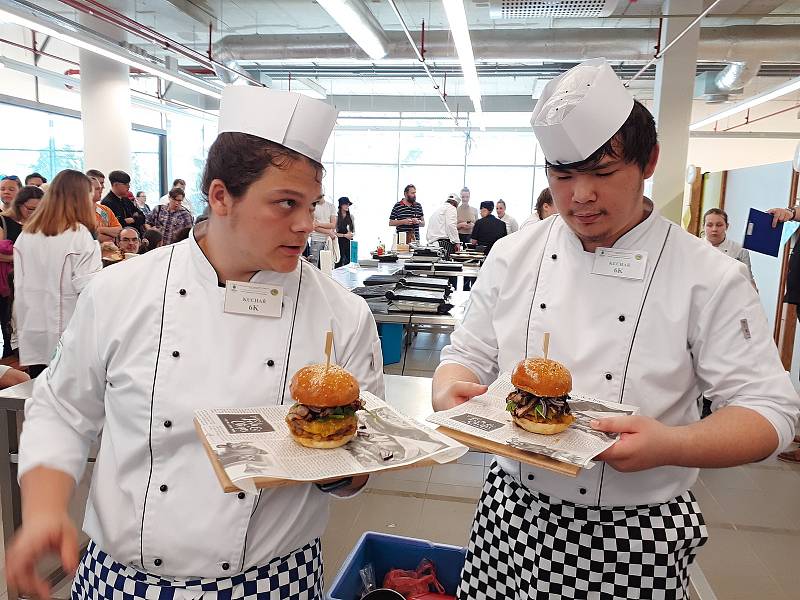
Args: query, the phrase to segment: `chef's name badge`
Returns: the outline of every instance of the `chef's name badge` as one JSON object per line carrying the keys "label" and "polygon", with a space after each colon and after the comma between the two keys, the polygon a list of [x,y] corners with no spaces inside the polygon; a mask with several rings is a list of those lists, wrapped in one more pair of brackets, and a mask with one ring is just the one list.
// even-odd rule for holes
{"label": "chef's name badge", "polygon": [[224,308],[225,313],[269,317],[281,317],[284,291],[281,286],[248,282],[227,281],[226,286]]}
{"label": "chef's name badge", "polygon": [[592,272],[593,274],[638,280],[643,280],[645,274],[647,262],[647,253],[643,251],[637,251],[607,248],[596,248],[594,262]]}

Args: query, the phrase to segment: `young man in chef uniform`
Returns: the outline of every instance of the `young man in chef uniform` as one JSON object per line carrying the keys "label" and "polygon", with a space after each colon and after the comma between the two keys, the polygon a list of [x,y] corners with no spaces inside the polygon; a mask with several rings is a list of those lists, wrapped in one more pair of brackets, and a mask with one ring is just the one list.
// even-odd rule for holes
{"label": "young man in chef uniform", "polygon": [[[209,152],[203,184],[211,215],[187,240],[105,271],[85,291],[48,371],[38,380],[26,410],[19,465],[24,521],[8,554],[7,580],[22,592],[47,595],[47,586],[32,568],[45,552],[59,553],[66,571],[77,570],[72,598],[113,598],[119,589],[134,598],[219,598],[321,599],[322,573],[319,539],[327,524],[329,496],[314,485],[287,486],[251,494],[224,494],[193,427],[193,412],[200,408],[291,404],[288,382],[301,366],[325,361],[325,332],[334,331],[333,361],[353,373],[363,389],[383,394],[381,347],[368,305],[299,258],[313,227],[314,206],[322,200],[320,159],[336,118],[334,108],[301,95],[233,85],[223,90],[218,137]],[[84,469],[89,447],[103,429],[84,526],[92,541],[87,554],[78,565],[77,535],[67,513],[67,503]],[[339,487],[337,495],[351,495],[367,478]]]}
{"label": "young man in chef uniform", "polygon": [[[597,457],[598,464],[572,478],[499,457],[488,475],[473,525],[459,596],[461,600],[587,598],[687,598],[689,563],[708,536],[702,515],[690,490],[701,467],[727,467],[770,458],[791,442],[798,413],[798,398],[779,359],[758,298],[743,267],[663,218],[643,194],[643,182],[653,174],[659,152],[651,113],[633,100],[606,62],[594,59],[572,69],[546,86],[531,119],[548,164],[548,180],[559,214],[498,242],[481,272],[462,326],[454,332],[433,380],[434,408],[444,410],[483,392],[500,372],[510,372],[522,358],[540,356],[544,332],[551,332],[549,356],[571,369],[574,391],[640,407],[641,415],[606,419],[593,424],[598,430],[623,434],[618,443]],[[712,400],[716,412],[700,422],[696,400],[701,393]]]}

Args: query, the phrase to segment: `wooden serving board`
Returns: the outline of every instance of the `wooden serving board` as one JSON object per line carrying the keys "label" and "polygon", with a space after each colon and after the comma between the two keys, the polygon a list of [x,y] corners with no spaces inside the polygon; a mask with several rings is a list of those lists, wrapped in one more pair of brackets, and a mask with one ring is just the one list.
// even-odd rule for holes
{"label": "wooden serving board", "polygon": [[[243,490],[234,484],[228,476],[204,434],[200,423],[195,418],[194,422],[196,431],[203,444],[204,448],[216,475],[225,493],[237,493]],[[340,477],[313,482],[261,477],[254,478],[255,487],[259,489],[265,489],[291,485],[297,485],[311,483],[323,483],[340,480]],[[391,471],[432,466],[441,464],[434,460],[430,459],[411,464],[393,467],[376,472],[376,474]],[[368,473],[356,472],[344,476],[356,476]],[[328,450],[319,450],[320,453]]]}
{"label": "wooden serving board", "polygon": [[486,452],[501,456],[534,466],[557,472],[570,477],[576,477],[581,468],[577,466],[562,462],[546,456],[532,452],[517,449],[507,445],[487,440],[480,437],[465,433],[440,425],[436,430],[447,436],[475,450]]}

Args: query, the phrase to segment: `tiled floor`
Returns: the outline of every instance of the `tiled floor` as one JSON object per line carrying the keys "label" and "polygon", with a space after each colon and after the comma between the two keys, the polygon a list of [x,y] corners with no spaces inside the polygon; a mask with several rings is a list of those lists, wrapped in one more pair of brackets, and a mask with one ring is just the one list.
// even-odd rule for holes
{"label": "tiled floor", "polygon": [[[698,562],[713,593],[692,596],[696,600],[800,600],[800,467],[775,461],[760,464],[721,470],[704,470],[694,488],[709,527],[710,541],[699,553]],[[332,582],[344,559],[365,531],[378,531],[462,546],[466,544],[481,484],[488,466],[489,456],[469,452],[456,464],[394,472],[373,477],[364,493],[350,500],[334,500],[330,523],[323,540],[328,585]],[[438,363],[440,350],[447,342],[447,336],[420,332],[416,337],[405,361],[405,375],[430,376]],[[386,367],[386,373],[402,374],[403,361]],[[56,598],[68,598],[68,586],[56,591]]]}

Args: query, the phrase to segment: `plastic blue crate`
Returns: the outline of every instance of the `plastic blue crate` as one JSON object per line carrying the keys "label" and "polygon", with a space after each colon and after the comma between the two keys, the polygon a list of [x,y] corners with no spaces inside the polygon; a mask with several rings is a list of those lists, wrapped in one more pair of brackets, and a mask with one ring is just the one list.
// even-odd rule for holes
{"label": "plastic blue crate", "polygon": [[427,558],[435,564],[437,577],[448,594],[455,595],[465,560],[466,548],[433,543],[429,541],[373,532],[365,532],[344,562],[327,595],[325,600],[359,600],[362,585],[359,571],[370,562],[374,566],[377,585],[381,585],[385,576],[390,569],[395,568],[410,570],[416,569],[422,559]]}
{"label": "plastic blue crate", "polygon": [[378,326],[378,331],[381,343],[383,361],[384,365],[393,364],[400,362],[402,355],[403,331],[403,324],[399,323],[380,323]]}

